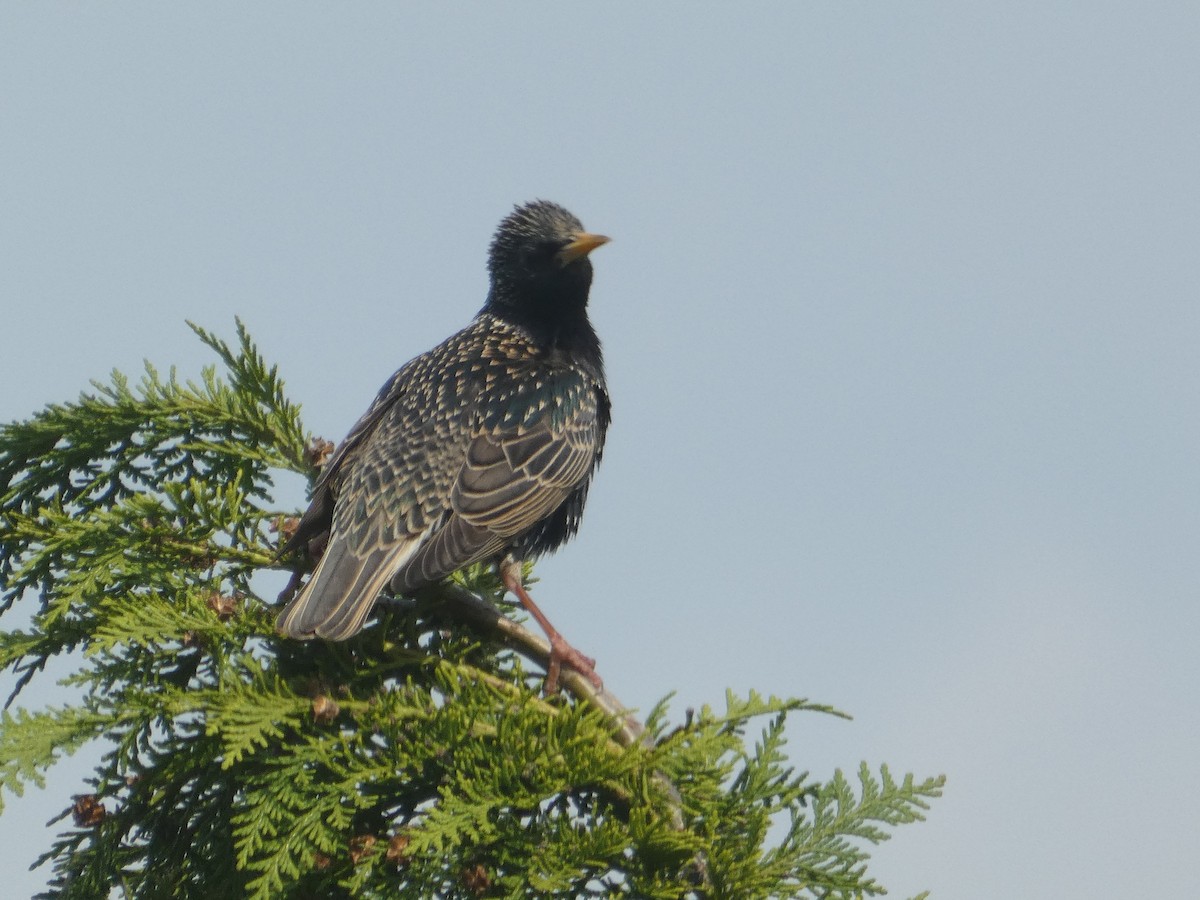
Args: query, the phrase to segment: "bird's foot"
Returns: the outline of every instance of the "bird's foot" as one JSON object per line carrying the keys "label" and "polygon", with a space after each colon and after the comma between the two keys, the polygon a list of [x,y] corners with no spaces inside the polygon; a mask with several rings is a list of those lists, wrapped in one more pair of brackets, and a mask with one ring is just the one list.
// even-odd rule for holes
{"label": "bird's foot", "polygon": [[498,568],[501,579],[507,590],[513,593],[543,629],[551,646],[544,690],[547,695],[556,693],[562,664],[566,664],[591,682],[596,689],[602,689],[603,682],[594,670],[595,660],[586,656],[569,644],[553,626],[524,588],[522,581],[520,563],[511,557],[505,557],[499,564]]}
{"label": "bird's foot", "polygon": [[302,574],[298,571],[293,571],[289,581],[282,591],[278,594],[277,602],[283,603],[293,598],[299,590],[301,584]]}
{"label": "bird's foot", "polygon": [[555,633],[551,638],[551,649],[544,690],[547,695],[557,693],[561,668],[564,663],[589,680],[596,689],[603,689],[603,682],[595,670],[595,660],[583,654],[565,641],[559,634]]}

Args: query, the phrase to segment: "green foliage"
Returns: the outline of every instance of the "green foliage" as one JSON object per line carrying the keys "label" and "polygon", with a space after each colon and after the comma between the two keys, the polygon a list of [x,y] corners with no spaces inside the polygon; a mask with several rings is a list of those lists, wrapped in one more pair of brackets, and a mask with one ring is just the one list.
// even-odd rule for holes
{"label": "green foliage", "polygon": [[[273,530],[285,516],[272,506],[273,477],[284,471],[312,474],[299,414],[239,323],[236,347],[195,328],[225,364],[191,384],[148,370],[136,389],[119,373],[96,392],[0,429],[0,611],[30,607],[30,627],[0,632],[0,666],[15,672],[17,694],[55,659],[78,699],[65,707],[5,712],[0,720],[0,786],[18,795],[64,755],[89,747],[100,757],[88,790],[63,814],[72,818],[40,860],[54,870],[48,897],[430,897],[855,898],[884,892],[867,873],[864,846],[884,840],[892,826],[918,820],[943,783],[860,768],[856,787],[839,772],[826,784],[791,769],[784,754],[784,721],[790,713],[833,711],[806,701],[727,696],[723,713],[707,708],[668,728],[665,704],[651,713],[643,741],[624,747],[609,716],[581,700],[540,697],[540,682],[489,634],[434,623],[427,600],[386,608],[358,637],[342,644],[299,643],[279,638],[255,573],[278,567]],[[502,592],[492,572],[473,566],[458,582],[499,604]],[[749,747],[744,733],[754,719],[766,720],[758,741]]]}

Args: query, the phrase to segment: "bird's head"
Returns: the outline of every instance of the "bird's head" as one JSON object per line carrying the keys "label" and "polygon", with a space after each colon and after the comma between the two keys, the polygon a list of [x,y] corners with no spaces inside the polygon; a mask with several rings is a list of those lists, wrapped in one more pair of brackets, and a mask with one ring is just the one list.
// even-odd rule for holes
{"label": "bird's head", "polygon": [[592,276],[592,267],[587,254],[610,240],[606,237],[586,232],[578,219],[564,208],[549,201],[538,200],[517,207],[501,222],[489,251],[489,270],[492,282],[487,306],[497,312],[554,319],[579,315],[585,309]]}

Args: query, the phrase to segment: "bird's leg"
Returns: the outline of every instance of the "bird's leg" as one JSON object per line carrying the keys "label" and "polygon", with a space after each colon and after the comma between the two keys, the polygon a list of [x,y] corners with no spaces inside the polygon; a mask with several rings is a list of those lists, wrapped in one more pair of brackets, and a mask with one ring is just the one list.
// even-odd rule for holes
{"label": "bird's leg", "polygon": [[281,603],[289,600],[296,595],[301,585],[302,573],[297,570],[292,572],[289,582],[279,594],[276,601]]}
{"label": "bird's leg", "polygon": [[561,665],[565,663],[585,677],[598,689],[602,688],[603,682],[595,671],[595,660],[584,655],[568,643],[534,602],[523,586],[520,563],[507,556],[499,565],[499,574],[506,589],[513,594],[540,625],[550,642],[551,649],[545,685],[546,694],[556,693]]}
{"label": "bird's leg", "polygon": [[[307,554],[311,560],[316,561],[322,556],[327,546],[329,538],[329,532],[327,531],[308,542],[305,547]],[[294,570],[288,583],[277,597],[277,602],[282,602],[292,599],[299,591],[303,574],[300,570]]]}

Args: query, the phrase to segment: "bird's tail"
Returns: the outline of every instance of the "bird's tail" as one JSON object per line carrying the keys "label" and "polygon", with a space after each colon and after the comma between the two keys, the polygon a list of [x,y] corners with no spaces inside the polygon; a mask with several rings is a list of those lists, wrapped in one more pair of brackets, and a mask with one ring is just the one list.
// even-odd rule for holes
{"label": "bird's tail", "polygon": [[375,548],[362,555],[355,553],[344,541],[332,540],[307,583],[282,611],[277,622],[277,630],[285,636],[303,640],[319,637],[328,640],[345,640],[358,633],[382,590],[417,548],[421,538],[415,537],[389,546]]}

